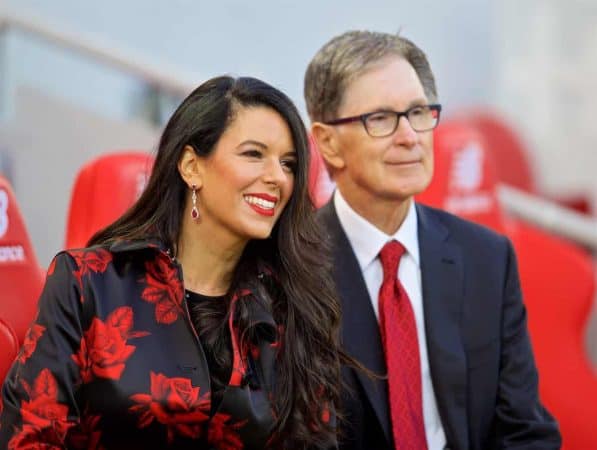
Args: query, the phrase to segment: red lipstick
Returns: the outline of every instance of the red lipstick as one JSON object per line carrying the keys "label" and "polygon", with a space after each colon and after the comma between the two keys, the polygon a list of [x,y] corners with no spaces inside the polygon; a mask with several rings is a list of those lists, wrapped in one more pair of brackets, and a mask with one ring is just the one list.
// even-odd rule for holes
{"label": "red lipstick", "polygon": [[[274,208],[279,198],[263,193],[257,193],[255,194],[245,194],[245,200],[252,209],[261,215],[270,217],[274,215],[275,210]],[[270,207],[266,207],[262,204],[254,203],[250,200],[252,198],[260,199],[273,205]]]}

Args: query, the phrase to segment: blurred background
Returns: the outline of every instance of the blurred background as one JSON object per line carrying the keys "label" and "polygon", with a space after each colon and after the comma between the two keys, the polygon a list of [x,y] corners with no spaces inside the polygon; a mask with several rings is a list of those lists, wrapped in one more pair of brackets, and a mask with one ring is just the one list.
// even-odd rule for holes
{"label": "blurred background", "polygon": [[[296,102],[308,123],[302,92],[304,70],[314,53],[333,36],[350,29],[368,29],[403,34],[427,51],[437,82],[445,119],[489,113],[507,126],[515,138],[527,165],[520,186],[535,197],[500,196],[513,212],[571,246],[591,264],[590,284],[594,287],[595,251],[597,247],[597,174],[597,126],[593,114],[597,100],[597,0],[454,0],[449,2],[385,0],[302,1],[264,0],[258,2],[181,0],[104,0],[98,3],[69,0],[0,0],[0,172],[11,185],[41,267],[47,267],[53,255],[64,247],[72,190],[78,173],[87,162],[108,153],[131,150],[151,153],[155,148],[162,126],[181,99],[203,80],[222,74],[257,76],[282,89]],[[577,324],[585,356],[592,361],[592,376],[597,362],[597,334],[593,309],[595,289]],[[93,201],[84,206],[92,211]]]}
{"label": "blurred background", "polygon": [[14,21],[4,21],[0,33],[0,169],[9,178],[18,197],[40,261],[45,265],[62,246],[70,190],[79,167],[96,155],[120,149],[153,150],[165,120],[190,89],[206,79],[222,73],[258,76],[284,90],[299,105],[307,122],[302,93],[303,73],[311,57],[330,37],[349,29],[371,29],[401,33],[426,49],[436,76],[445,117],[468,106],[489,106],[505,116],[527,144],[539,184],[546,194],[560,196],[582,193],[594,204],[597,196],[597,152],[593,149],[597,134],[592,113],[597,96],[597,1],[575,0],[564,2],[557,0],[456,0],[449,2],[360,1],[298,2],[283,0],[205,2],[196,0],[79,2],[72,0],[0,0],[0,8]]}

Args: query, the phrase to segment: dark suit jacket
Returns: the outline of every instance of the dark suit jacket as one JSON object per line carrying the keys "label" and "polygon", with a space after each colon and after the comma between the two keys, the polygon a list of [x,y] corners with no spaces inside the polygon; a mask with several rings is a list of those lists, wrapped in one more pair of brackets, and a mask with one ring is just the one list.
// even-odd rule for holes
{"label": "dark suit jacket", "polygon": [[[425,327],[431,375],[441,419],[449,449],[557,449],[561,442],[557,424],[539,402],[537,390],[538,377],[527,331],[525,309],[522,302],[515,256],[510,243],[506,238],[478,225],[463,220],[445,212],[417,204],[417,209]],[[359,265],[331,201],[318,212],[319,218],[327,231],[334,250],[335,276],[343,311],[343,343],[347,352],[376,373],[385,374],[385,361],[377,322]],[[365,373],[345,366],[342,376],[348,388],[344,390],[342,407],[345,417],[341,438],[341,449],[393,449],[385,380],[369,378]]]}

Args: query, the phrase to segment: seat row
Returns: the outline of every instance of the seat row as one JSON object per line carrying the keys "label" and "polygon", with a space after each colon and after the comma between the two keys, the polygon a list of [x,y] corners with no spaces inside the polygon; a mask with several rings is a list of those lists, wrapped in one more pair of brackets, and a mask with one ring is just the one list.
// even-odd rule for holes
{"label": "seat row", "polygon": [[[595,269],[593,260],[585,250],[507,215],[502,209],[497,196],[498,184],[505,182],[530,191],[535,189],[530,167],[521,146],[504,143],[515,140],[515,134],[497,118],[476,113],[473,117],[458,117],[445,121],[435,131],[435,172],[432,185],[416,200],[448,211],[491,228],[509,237],[513,243],[518,257],[521,285],[528,313],[529,328],[540,376],[540,391],[545,404],[559,421],[564,439],[564,449],[597,448],[597,436],[594,425],[597,414],[597,377],[584,348],[584,335],[595,294]],[[26,230],[13,192],[7,181],[0,176],[0,285],[2,289],[0,306],[0,382],[26,337],[27,329],[35,314],[37,301],[44,279]],[[144,152],[118,152],[99,157],[83,167],[76,178],[71,197],[65,241],[65,248],[83,247],[94,233],[117,218],[140,196],[151,170],[152,156]],[[333,189],[321,158],[312,141],[313,147],[309,189],[317,207],[328,201]]]}

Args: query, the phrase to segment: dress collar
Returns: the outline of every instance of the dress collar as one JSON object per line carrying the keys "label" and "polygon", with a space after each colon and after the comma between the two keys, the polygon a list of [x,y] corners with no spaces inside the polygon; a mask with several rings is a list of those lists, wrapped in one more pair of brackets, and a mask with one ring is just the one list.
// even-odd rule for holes
{"label": "dress collar", "polygon": [[[251,319],[254,325],[270,325],[275,332],[276,326],[271,309],[271,302],[267,293],[263,292],[263,283],[278,283],[277,277],[269,265],[261,261],[257,261],[257,280],[250,280],[244,285],[239,287],[232,296],[238,299],[248,296],[256,297],[256,301],[247,302]],[[118,240],[109,245],[108,250],[113,253],[123,253],[136,252],[146,250],[152,250],[160,255],[167,256],[172,262],[176,262],[171,251],[157,238],[149,237],[145,239],[131,240]],[[267,339],[274,339],[268,335]]]}
{"label": "dress collar", "polygon": [[111,243],[108,248],[110,252],[115,253],[133,252],[142,250],[151,249],[168,254],[172,253],[158,238],[149,237],[145,239],[127,240],[117,240]]}

